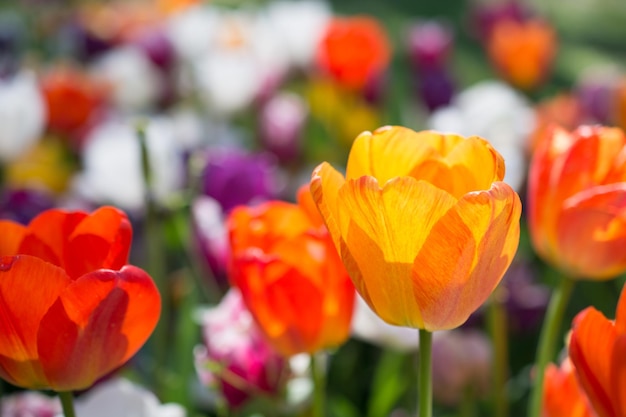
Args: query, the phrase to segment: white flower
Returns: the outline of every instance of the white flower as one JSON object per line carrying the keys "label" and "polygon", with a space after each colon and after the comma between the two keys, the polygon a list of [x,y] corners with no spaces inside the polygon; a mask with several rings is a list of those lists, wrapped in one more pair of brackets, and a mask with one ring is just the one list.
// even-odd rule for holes
{"label": "white flower", "polygon": [[418,332],[414,329],[390,325],[384,321],[374,313],[363,299],[357,294],[352,322],[352,336],[359,339],[384,347],[393,349],[403,352],[408,352],[417,349],[419,345]]}
{"label": "white flower", "polygon": [[280,0],[270,3],[267,10],[268,16],[272,26],[279,35],[289,56],[292,65],[303,67],[310,65],[313,59],[318,45],[323,35],[329,20],[332,16],[332,11],[326,2],[313,0],[295,1]]}
{"label": "white flower", "polygon": [[22,71],[13,77],[5,79],[0,79],[0,162],[7,162],[19,156],[33,146],[43,133],[46,120],[46,111],[45,104],[34,74],[29,71]]}
{"label": "white flower", "polygon": [[91,70],[96,76],[101,77],[112,85],[113,93],[114,104],[125,111],[133,112],[150,108],[162,94],[164,86],[164,79],[159,70],[140,49],[133,46],[121,46],[108,52],[95,62]]}
{"label": "white flower", "polygon": [[535,122],[535,113],[529,102],[518,92],[504,83],[497,81],[484,81],[469,88],[459,94],[450,106],[435,111],[428,121],[429,128],[444,132],[453,132],[465,136],[478,135],[488,140],[505,159],[506,167],[505,181],[516,190],[520,189],[526,177],[526,169],[525,150],[527,138],[534,128]]}
{"label": "white flower", "polygon": [[185,417],[186,413],[183,407],[177,404],[161,404],[155,395],[151,392],[122,378],[117,378],[98,385],[86,394],[75,401],[76,417]]}
{"label": "white flower", "polygon": [[[140,143],[133,123],[116,120],[110,120],[95,128],[87,139],[83,153],[83,171],[78,180],[78,191],[88,198],[101,203],[110,203],[128,210],[142,209],[144,203],[145,185],[142,172]],[[163,203],[179,188],[183,180],[184,171],[182,158],[170,119],[162,117],[149,119],[147,123],[146,140],[152,177],[152,193],[156,201]]]}
{"label": "white flower", "polygon": [[198,57],[206,55],[211,49],[216,30],[220,16],[215,7],[207,7],[202,4],[196,6],[190,7],[179,13],[175,14],[173,18],[169,21],[167,28],[167,33],[170,40],[179,59],[183,60],[192,61]]}

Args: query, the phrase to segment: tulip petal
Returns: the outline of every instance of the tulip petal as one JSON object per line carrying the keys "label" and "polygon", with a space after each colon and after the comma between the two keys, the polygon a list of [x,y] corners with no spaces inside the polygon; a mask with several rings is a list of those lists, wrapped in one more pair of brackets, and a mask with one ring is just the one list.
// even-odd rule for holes
{"label": "tulip petal", "polygon": [[582,386],[599,417],[613,417],[617,416],[612,404],[610,396],[611,390],[606,384],[610,381],[611,369],[611,359],[616,338],[615,328],[610,321],[594,308],[590,307],[578,314],[574,321],[573,329],[570,340],[569,351],[570,357],[575,366],[579,381]]}
{"label": "tulip petal", "polygon": [[[338,204],[342,239],[345,247],[341,254],[347,269],[359,292],[374,311],[384,320],[392,324],[421,328],[423,324],[419,305],[415,297],[414,288],[420,283],[413,283],[411,279],[413,261],[427,238],[433,226],[456,202],[452,196],[430,184],[410,177],[393,178],[381,189],[374,177],[362,177],[356,180],[349,180],[339,192]],[[353,262],[346,262],[346,251],[352,258]]]}
{"label": "tulip petal", "polygon": [[0,240],[0,256],[12,256],[18,254],[18,249],[26,233],[26,227],[18,223],[7,220],[0,220],[0,236],[3,236]]}
{"label": "tulip petal", "polygon": [[126,362],[145,342],[154,329],[159,318],[161,305],[160,296],[152,279],[141,269],[131,266],[126,266],[119,271],[100,270],[84,275],[68,286],[59,299],[42,319],[37,342],[41,360],[50,386],[57,391],[63,391],[88,388],[96,380]]}
{"label": "tulip petal", "polygon": [[69,238],[68,248],[64,261],[68,274],[72,277],[77,277],[100,268],[118,270],[127,264],[132,238],[132,227],[126,215],[118,209],[111,207],[101,207],[85,218],[78,224]]}
{"label": "tulip petal", "polygon": [[345,184],[345,178],[329,164],[324,162],[314,170],[310,184],[311,193],[316,204],[332,237],[338,251],[340,251],[340,239],[341,233],[338,222],[339,218],[337,200],[340,188]]}
{"label": "tulip petal", "polygon": [[606,279],[612,278],[626,268],[626,253],[623,249],[626,245],[626,184],[621,183],[595,187],[577,194],[564,202],[562,212],[558,220],[557,229],[560,250],[563,263],[571,267],[570,275],[589,278]]}
{"label": "tulip petal", "polygon": [[13,384],[34,389],[47,387],[47,380],[38,362],[37,333],[41,320],[71,280],[62,269],[34,257],[22,255],[0,258],[0,376]]}
{"label": "tulip petal", "polygon": [[625,416],[626,414],[626,391],[626,334],[618,334],[615,340],[611,362],[611,378],[610,380],[611,396],[616,411],[618,416]]}
{"label": "tulip petal", "polygon": [[306,184],[301,186],[297,193],[297,201],[298,205],[308,216],[312,224],[316,227],[320,227],[324,226],[324,220],[320,213],[318,208],[313,198],[310,188],[310,184]]}
{"label": "tulip petal", "polygon": [[[432,132],[421,132],[417,133],[407,128],[396,126],[387,126],[377,129],[374,133],[364,132],[356,138],[352,146],[348,160],[346,172],[346,179],[354,179],[364,176],[371,176],[376,178],[380,185],[395,177],[406,176],[419,164],[431,156],[437,154],[435,145],[443,141],[445,135]],[[457,141],[456,137],[451,137],[450,141]]]}
{"label": "tulip petal", "polygon": [[616,317],[614,323],[615,329],[618,334],[626,334],[626,291],[623,290],[620,295],[620,297],[616,309]]}
{"label": "tulip petal", "polygon": [[467,319],[488,297],[499,282],[510,264],[517,249],[519,238],[519,220],[521,213],[521,203],[516,193],[506,183],[496,182],[489,191],[468,194],[444,215],[433,228],[415,260],[413,267],[414,280],[416,284],[414,295],[422,309],[423,320],[426,329],[431,331],[455,328],[464,323]]}

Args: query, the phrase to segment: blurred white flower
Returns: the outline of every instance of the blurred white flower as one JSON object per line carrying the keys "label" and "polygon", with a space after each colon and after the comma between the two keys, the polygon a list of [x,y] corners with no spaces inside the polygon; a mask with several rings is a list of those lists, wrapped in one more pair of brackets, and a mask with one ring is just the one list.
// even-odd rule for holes
{"label": "blurred white flower", "polygon": [[161,404],[153,393],[123,378],[117,378],[100,384],[75,401],[76,417],[185,417],[186,413],[183,407],[177,404]]}
{"label": "blurred white flower", "polygon": [[329,20],[333,16],[329,5],[325,1],[307,0],[296,2],[292,1],[280,0],[270,3],[267,10],[268,16],[272,26],[279,36],[289,57],[291,65],[305,67],[311,64],[319,42],[323,35]]}
{"label": "blurred white flower", "polygon": [[534,129],[535,121],[535,113],[529,102],[519,93],[505,83],[490,80],[476,84],[465,90],[453,99],[452,105],[438,110],[433,113],[428,122],[429,128],[443,132],[452,132],[465,136],[478,135],[489,141],[504,158],[506,165],[505,181],[515,189],[519,191],[523,184],[526,177],[526,167],[525,150],[527,138]]}
{"label": "blurred white flower", "polygon": [[35,144],[42,134],[45,126],[46,118],[46,112],[45,103],[41,93],[35,76],[32,72],[24,70],[11,77],[0,79],[0,162],[7,162],[19,156]]}
{"label": "blurred white flower", "polygon": [[220,17],[216,8],[212,7],[208,7],[201,3],[199,5],[190,7],[179,13],[175,14],[168,24],[167,29],[167,33],[177,55],[181,60],[192,61],[198,57],[203,56],[209,52],[212,46],[213,40]]}
{"label": "blurred white flower", "polygon": [[419,345],[418,334],[417,330],[411,328],[395,326],[388,324],[375,314],[361,297],[357,294],[352,322],[352,337],[372,343],[382,347],[393,349],[402,352],[408,352],[417,349]]}
{"label": "blurred white flower", "polygon": [[50,397],[41,393],[33,391],[23,391],[3,397],[0,403],[0,415],[3,417],[53,417],[61,414],[61,404],[58,397]]}
{"label": "blurred white flower", "polygon": [[105,54],[95,62],[91,69],[94,74],[110,83],[112,87],[114,104],[123,110],[129,112],[134,112],[150,108],[161,96],[165,87],[165,80],[159,70],[139,48],[130,45],[115,48]]}
{"label": "blurred white flower", "polygon": [[[83,151],[83,170],[77,181],[78,192],[88,199],[101,203],[110,203],[127,210],[135,210],[143,208],[145,195],[145,185],[142,172],[140,143],[133,123],[129,121],[110,120],[94,128],[88,137]],[[164,117],[147,119],[146,139],[152,178],[152,193],[157,202],[164,203],[182,185],[184,174],[183,160],[171,121]]]}

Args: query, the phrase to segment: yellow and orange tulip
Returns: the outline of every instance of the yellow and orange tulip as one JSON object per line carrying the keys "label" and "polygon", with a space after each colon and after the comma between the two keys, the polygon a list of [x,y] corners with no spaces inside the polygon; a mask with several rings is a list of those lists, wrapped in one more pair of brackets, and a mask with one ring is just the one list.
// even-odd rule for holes
{"label": "yellow and orange tulip", "polygon": [[45,211],[26,226],[9,221],[0,221],[0,353],[0,377],[15,385],[27,388],[66,391],[88,388],[98,379],[122,365],[142,346],[154,329],[160,314],[160,296],[152,279],[141,269],[126,264],[130,245],[132,232],[129,221],[123,213],[111,207],[104,207],[89,215],[83,212]]}
{"label": "yellow and orange tulip", "polygon": [[355,295],[354,287],[334,247],[333,243],[313,202],[307,186],[299,192],[299,205],[278,201],[270,201],[256,207],[241,206],[234,209],[229,216],[228,223],[232,256],[231,263],[231,282],[239,289],[246,304],[260,328],[277,351],[286,356],[304,352],[311,353],[343,343],[349,335]]}
{"label": "yellow and orange tulip", "polygon": [[487,141],[478,137],[467,138],[428,131],[418,133],[404,127],[384,127],[372,133],[366,132],[357,137],[350,152],[345,177],[326,162],[316,168],[311,179],[311,192],[333,238],[336,247],[359,293],[373,310],[387,323],[432,331],[458,327],[484,302],[498,284],[512,260],[518,245],[521,204],[518,196],[511,187],[502,181],[505,169],[503,159]]}
{"label": "yellow and orange tulip", "polygon": [[589,307],[578,314],[573,323],[569,349],[570,358],[575,366],[579,382],[586,393],[598,417],[622,417],[626,415],[626,363],[626,292],[623,288],[618,304],[615,321],[610,320],[593,307]]}
{"label": "yellow and orange tulip", "polygon": [[528,219],[533,246],[541,257],[574,279],[608,279],[626,271],[626,193],[626,136],[621,129],[596,126],[583,126],[570,133],[557,127],[550,130],[540,142],[531,162],[528,187]]}

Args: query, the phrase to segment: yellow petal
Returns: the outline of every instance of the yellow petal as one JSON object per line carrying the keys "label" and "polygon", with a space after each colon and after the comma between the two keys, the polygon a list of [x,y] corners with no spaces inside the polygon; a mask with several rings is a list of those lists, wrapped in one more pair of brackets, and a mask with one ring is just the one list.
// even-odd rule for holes
{"label": "yellow petal", "polygon": [[338,250],[340,246],[340,233],[338,223],[338,215],[337,198],[340,188],[345,184],[345,178],[329,164],[324,162],[313,171],[310,187],[311,194],[320,212]]}
{"label": "yellow petal", "polygon": [[396,178],[389,181],[382,190],[374,177],[362,177],[356,180],[348,180],[340,190],[338,202],[339,222],[343,244],[341,255],[358,291],[378,315],[389,323],[414,327],[422,327],[420,308],[413,294],[412,269],[414,259],[434,225],[457,200],[431,184],[408,177]]}

